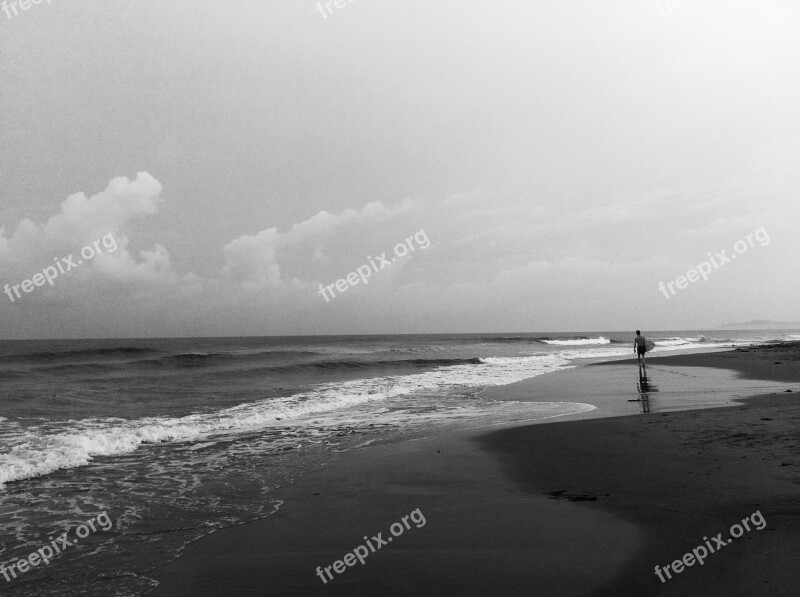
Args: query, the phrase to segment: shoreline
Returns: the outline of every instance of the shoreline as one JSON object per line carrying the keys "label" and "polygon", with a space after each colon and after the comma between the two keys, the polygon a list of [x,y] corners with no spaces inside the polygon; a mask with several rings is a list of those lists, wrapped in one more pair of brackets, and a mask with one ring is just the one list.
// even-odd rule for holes
{"label": "shoreline", "polygon": [[[772,344],[752,345],[748,347],[738,347],[723,351],[713,351],[694,354],[682,354],[651,357],[648,362],[665,365],[688,367],[710,367],[735,371],[741,378],[746,379],[785,382],[800,382],[800,368],[792,368],[790,363],[797,360],[800,349],[800,341]],[[592,364],[592,366],[632,363],[636,360],[633,358],[622,361],[610,361]]]}
{"label": "shoreline", "polygon": [[[533,434],[529,428],[517,427],[487,434],[477,441],[486,449],[495,453],[508,474],[529,491],[562,492],[561,501],[577,499],[578,507],[608,511],[640,529],[646,539],[633,560],[619,568],[614,580],[586,590],[585,595],[796,595],[800,584],[788,562],[800,555],[797,518],[800,513],[800,490],[797,484],[799,463],[795,449],[797,423],[800,418],[800,405],[795,394],[771,394],[744,399],[743,406],[595,419],[542,426]],[[728,528],[759,509],[768,523],[764,531],[747,533],[721,553],[710,556],[702,567],[689,568],[662,584],[653,570],[677,560],[702,542],[702,536],[728,535]],[[534,467],[521,453],[534,454],[538,457]],[[578,567],[580,558],[571,560]]]}
{"label": "shoreline", "polygon": [[[641,408],[618,394],[633,393],[627,361],[588,364],[490,390],[491,398],[552,400],[555,376],[564,387],[598,407],[598,411],[530,424],[511,423],[494,429],[472,429],[341,454],[329,466],[307,475],[271,496],[284,502],[277,513],[265,519],[216,532],[188,546],[182,557],[149,574],[162,584],[151,595],[219,595],[353,594],[438,595],[458,592],[470,595],[542,595],[683,594],[759,594],[768,585],[770,595],[796,594],[799,587],[789,562],[800,553],[796,521],[800,495],[796,446],[800,405],[794,392],[750,398],[740,405],[716,385],[699,401],[678,391],[670,397],[663,381],[681,379],[690,389],[713,357],[727,366],[718,379],[746,386],[742,391],[776,388],[775,384],[742,383],[741,371],[754,354],[729,352],[655,357],[647,362],[662,380],[659,395],[649,414],[630,415],[613,409]],[[747,534],[718,555],[662,584],[654,574],[654,566],[668,564],[696,546],[702,536],[722,532],[759,508],[767,522],[766,530]],[[417,507],[426,517],[425,527],[408,529],[398,540],[324,584],[314,573],[317,566],[327,567],[364,542],[361,537],[384,530]],[[598,390],[585,382],[598,374],[612,386],[594,402],[585,397]],[[667,404],[667,400],[694,401],[690,412]],[[766,352],[759,359],[761,376],[771,355]],[[799,380],[798,374],[783,372],[781,381]],[[549,492],[561,492],[562,499],[550,499]],[[709,403],[733,408],[708,408]]]}

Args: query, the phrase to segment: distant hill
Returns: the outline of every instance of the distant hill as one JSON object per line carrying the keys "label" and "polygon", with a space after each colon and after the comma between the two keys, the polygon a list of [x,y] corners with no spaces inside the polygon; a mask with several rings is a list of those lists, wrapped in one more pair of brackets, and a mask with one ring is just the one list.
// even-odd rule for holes
{"label": "distant hill", "polygon": [[787,322],[783,321],[765,320],[755,320],[748,322],[727,323],[720,326],[719,329],[736,330],[767,329],[800,329],[800,321]]}

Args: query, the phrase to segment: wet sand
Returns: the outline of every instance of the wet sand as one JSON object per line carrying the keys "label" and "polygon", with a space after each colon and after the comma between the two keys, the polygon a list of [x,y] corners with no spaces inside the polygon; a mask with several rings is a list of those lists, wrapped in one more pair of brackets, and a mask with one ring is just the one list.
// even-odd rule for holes
{"label": "wet sand", "polygon": [[[786,386],[787,381],[800,381],[797,346],[785,350],[769,349],[649,359],[645,393],[634,361],[585,366],[528,380],[485,393],[493,399],[579,401],[596,405],[598,410],[553,422],[464,430],[336,455],[330,465],[273,494],[285,502],[276,514],[264,520],[215,533],[188,547],[182,558],[150,574],[162,582],[154,596],[237,595],[610,595],[797,595],[800,587],[796,566],[800,552],[800,403],[797,386]],[[720,531],[727,538],[729,527],[758,510],[767,522],[765,530],[750,531],[707,558],[703,566],[693,565],[662,584],[654,572],[655,565],[666,566]],[[384,546],[324,584],[315,567],[326,568],[379,532],[389,538],[389,526],[419,507],[426,520],[424,526],[412,525]],[[766,392],[771,394],[739,403],[732,397]]]}

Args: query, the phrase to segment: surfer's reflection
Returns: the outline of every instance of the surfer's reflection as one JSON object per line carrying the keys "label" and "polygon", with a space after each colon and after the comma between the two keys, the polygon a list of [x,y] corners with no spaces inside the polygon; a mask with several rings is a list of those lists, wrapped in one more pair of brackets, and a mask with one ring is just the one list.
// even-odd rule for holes
{"label": "surfer's reflection", "polygon": [[658,392],[658,390],[650,381],[647,376],[646,369],[643,367],[639,367],[639,375],[637,385],[637,390],[639,394],[638,400],[641,405],[643,413],[650,413],[650,393]]}

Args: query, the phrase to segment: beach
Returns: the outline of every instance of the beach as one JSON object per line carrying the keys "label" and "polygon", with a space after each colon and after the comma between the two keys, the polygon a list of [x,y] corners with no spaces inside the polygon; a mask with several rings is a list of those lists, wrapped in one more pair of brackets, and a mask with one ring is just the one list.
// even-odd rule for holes
{"label": "beach", "polygon": [[[484,425],[336,455],[323,467],[272,493],[282,504],[276,513],[264,519],[219,531],[186,547],[180,559],[147,573],[161,584],[153,596],[330,594],[337,595],[796,595],[800,589],[795,566],[800,550],[800,492],[797,448],[800,417],[798,354],[796,342],[776,346],[648,359],[649,384],[643,393],[634,360],[580,366],[490,390],[495,399],[542,401],[567,399],[595,405],[595,410],[530,424]],[[654,568],[668,566],[715,536],[728,537],[730,528],[758,511],[767,524],[761,531],[754,527],[705,558],[661,581]],[[386,539],[402,517],[416,510],[424,515],[425,525],[400,526],[401,533],[354,565],[332,566],[381,531]]]}
{"label": "beach", "polygon": [[800,398],[800,278],[784,271],[798,248],[800,135],[800,1],[567,2],[450,0],[261,2],[0,0],[0,452],[0,597],[481,596],[800,595]]}
{"label": "beach", "polygon": [[[481,398],[481,391],[571,367],[574,362],[627,355],[628,334],[616,332],[595,333],[501,334],[196,338],[167,338],[0,341],[0,394],[7,396],[0,418],[0,550],[0,590],[16,597],[145,595],[158,585],[147,572],[177,558],[185,546],[214,531],[267,517],[281,508],[274,492],[352,451],[432,436],[447,428],[473,427],[505,421],[538,420],[595,410],[593,405],[572,401],[531,403]],[[654,336],[663,351],[721,347],[733,337],[715,330],[686,333],[666,330]],[[49,539],[64,534],[80,540],[42,566],[32,555]],[[105,511],[114,525],[81,538],[76,530]],[[747,332],[732,339],[745,344],[764,334]],[[791,331],[769,337],[791,339]]]}

